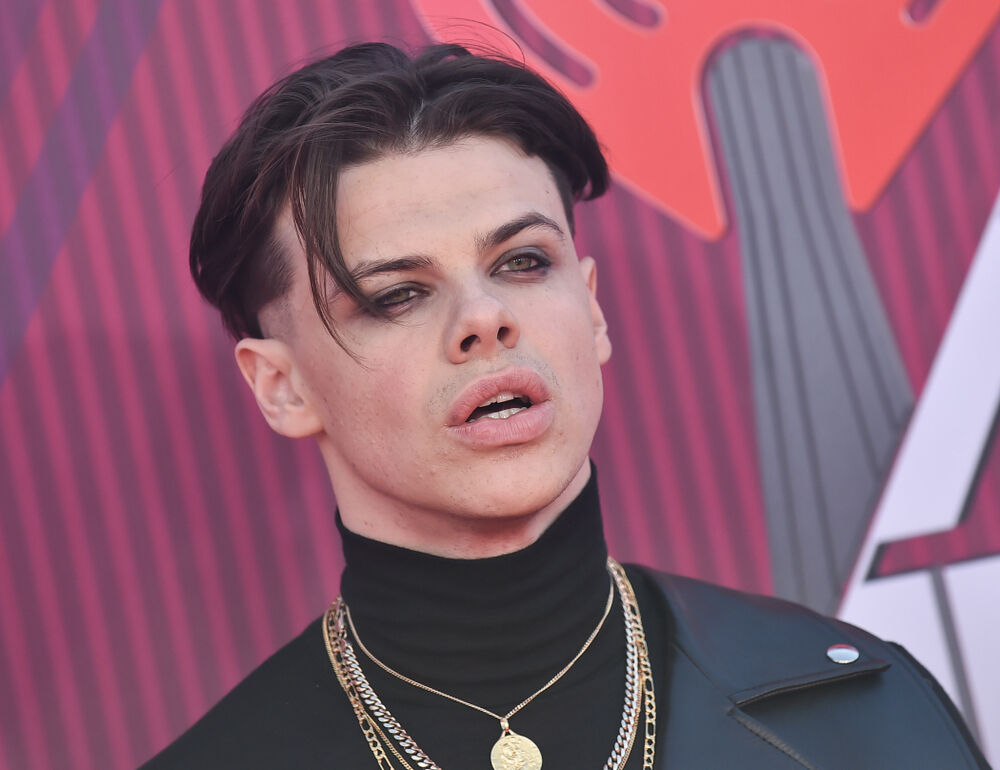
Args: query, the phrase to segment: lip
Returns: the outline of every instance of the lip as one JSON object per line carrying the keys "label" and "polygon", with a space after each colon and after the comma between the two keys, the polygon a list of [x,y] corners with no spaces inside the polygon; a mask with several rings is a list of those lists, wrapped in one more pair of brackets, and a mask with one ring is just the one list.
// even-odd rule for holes
{"label": "lip", "polygon": [[[458,396],[449,410],[447,420],[448,429],[464,442],[479,448],[512,445],[530,442],[543,435],[552,423],[554,409],[547,386],[539,374],[531,369],[516,367],[483,377],[469,384]],[[530,399],[532,406],[508,418],[500,420],[483,418],[472,423],[465,422],[473,410],[481,404],[505,392],[512,392],[525,395]]]}

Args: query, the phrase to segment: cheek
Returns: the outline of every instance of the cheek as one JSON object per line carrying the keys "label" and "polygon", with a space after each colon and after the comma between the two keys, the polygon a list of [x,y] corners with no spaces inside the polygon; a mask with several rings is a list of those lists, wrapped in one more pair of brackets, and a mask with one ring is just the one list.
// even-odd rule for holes
{"label": "cheek", "polygon": [[588,365],[597,360],[594,333],[594,326],[588,298],[575,292],[568,295],[564,293],[557,296],[538,308],[535,318],[549,348],[559,353],[566,360],[570,360],[579,365]]}
{"label": "cheek", "polygon": [[419,363],[414,348],[410,346],[384,356],[367,356],[361,365],[351,362],[349,372],[328,370],[325,375],[331,383],[325,403],[331,422],[343,430],[354,432],[349,441],[390,445],[405,434],[410,426],[422,422],[426,417],[427,403],[423,386],[426,368]]}

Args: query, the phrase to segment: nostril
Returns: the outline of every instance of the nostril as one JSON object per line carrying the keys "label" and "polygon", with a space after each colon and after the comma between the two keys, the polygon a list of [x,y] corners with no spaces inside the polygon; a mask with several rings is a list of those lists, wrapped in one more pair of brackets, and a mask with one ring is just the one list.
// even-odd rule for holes
{"label": "nostril", "polygon": [[501,326],[498,330],[497,336],[497,340],[504,344],[506,338],[510,335],[510,329],[505,326]]}
{"label": "nostril", "polygon": [[478,341],[478,335],[470,335],[463,339],[460,345],[462,352],[468,353],[471,348],[476,341]]}

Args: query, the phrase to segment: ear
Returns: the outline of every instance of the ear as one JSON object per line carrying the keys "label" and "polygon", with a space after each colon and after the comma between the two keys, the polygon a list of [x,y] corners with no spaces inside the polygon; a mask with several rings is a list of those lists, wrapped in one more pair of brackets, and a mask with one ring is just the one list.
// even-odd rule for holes
{"label": "ear", "polygon": [[299,438],[316,434],[322,430],[322,423],[302,393],[302,389],[295,374],[294,360],[288,345],[276,339],[243,338],[235,346],[235,359],[264,417],[274,431],[286,437]]}
{"label": "ear", "polygon": [[580,260],[580,268],[589,293],[590,308],[594,329],[595,345],[599,361],[602,365],[609,360],[611,353],[611,342],[609,337],[607,324],[596,296],[597,286],[597,274],[595,260],[588,256]]}

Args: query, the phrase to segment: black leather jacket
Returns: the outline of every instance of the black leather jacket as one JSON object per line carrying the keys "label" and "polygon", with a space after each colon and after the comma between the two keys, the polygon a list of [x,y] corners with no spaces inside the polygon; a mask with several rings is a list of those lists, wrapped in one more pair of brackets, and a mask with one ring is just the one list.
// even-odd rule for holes
{"label": "black leather jacket", "polygon": [[[863,768],[989,768],[954,706],[933,678],[901,647],[880,640],[851,625],[815,614],[800,606],[772,598],[747,595],[694,580],[652,572],[668,604],[675,623],[669,694],[656,697],[667,708],[665,740],[657,748],[657,769],[726,768],[754,769],[811,768],[859,770]],[[827,648],[838,642],[854,646],[861,653],[856,662],[840,665],[827,658]]]}

